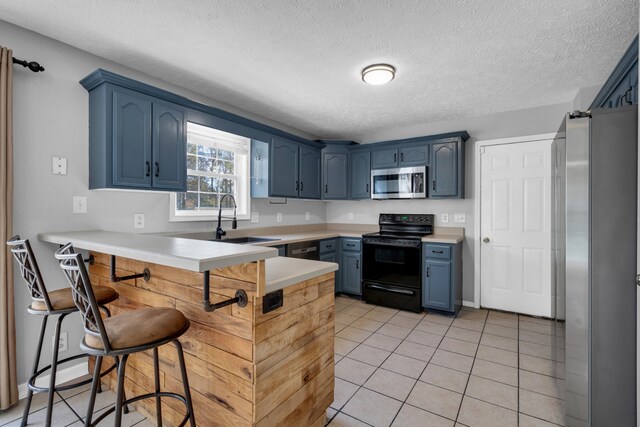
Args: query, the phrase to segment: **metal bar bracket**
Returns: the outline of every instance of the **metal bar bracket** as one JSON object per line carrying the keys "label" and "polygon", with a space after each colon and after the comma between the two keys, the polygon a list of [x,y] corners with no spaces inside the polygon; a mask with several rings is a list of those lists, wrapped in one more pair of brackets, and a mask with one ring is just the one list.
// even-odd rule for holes
{"label": "metal bar bracket", "polygon": [[119,282],[139,278],[144,278],[145,281],[149,281],[151,276],[149,268],[145,268],[142,273],[135,274],[126,276],[116,276],[116,256],[112,255],[110,257],[110,280],[113,282]]}
{"label": "metal bar bracket", "polygon": [[218,309],[237,303],[239,307],[245,307],[248,302],[248,296],[244,290],[236,290],[235,297],[227,300],[216,303],[211,303],[209,298],[210,284],[210,273],[207,269],[207,271],[203,272],[204,277],[203,290],[203,310],[207,312],[212,312]]}

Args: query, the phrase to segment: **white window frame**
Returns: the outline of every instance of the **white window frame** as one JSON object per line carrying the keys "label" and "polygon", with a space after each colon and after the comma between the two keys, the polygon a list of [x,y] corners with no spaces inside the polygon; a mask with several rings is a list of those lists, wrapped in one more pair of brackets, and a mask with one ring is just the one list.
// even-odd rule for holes
{"label": "white window frame", "polygon": [[[205,138],[212,138],[216,141],[211,145],[223,148],[226,145],[246,144],[246,152],[245,157],[246,161],[240,163],[236,163],[236,168],[239,168],[239,173],[232,176],[237,178],[237,193],[236,202],[238,206],[236,218],[239,220],[249,220],[251,211],[250,184],[250,158],[251,142],[249,138],[244,137],[195,123],[188,122],[188,131]],[[169,213],[171,222],[196,221],[212,221],[217,220],[218,213],[218,209],[196,211],[179,211],[177,208],[177,193],[173,192],[170,195]],[[187,174],[202,176],[219,177],[226,176],[210,172],[188,170]],[[233,208],[222,208],[222,216],[232,216],[234,212]]]}

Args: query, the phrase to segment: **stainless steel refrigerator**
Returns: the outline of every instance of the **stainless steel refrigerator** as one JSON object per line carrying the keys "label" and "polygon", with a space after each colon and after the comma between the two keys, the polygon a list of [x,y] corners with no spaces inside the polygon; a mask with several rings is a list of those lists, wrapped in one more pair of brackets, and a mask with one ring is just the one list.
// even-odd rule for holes
{"label": "stainless steel refrigerator", "polygon": [[555,220],[556,278],[557,311],[560,318],[565,317],[566,354],[566,420],[568,426],[636,426],[636,262],[638,123],[637,106],[613,109],[596,109],[588,113],[568,114],[555,140],[556,168]]}

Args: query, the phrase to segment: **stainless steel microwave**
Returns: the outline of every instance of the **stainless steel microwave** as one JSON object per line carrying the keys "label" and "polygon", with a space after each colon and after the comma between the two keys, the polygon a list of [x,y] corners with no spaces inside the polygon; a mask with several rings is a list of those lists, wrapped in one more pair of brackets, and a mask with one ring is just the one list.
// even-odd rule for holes
{"label": "stainless steel microwave", "polygon": [[420,166],[418,167],[411,167],[388,169],[371,170],[371,186],[372,190],[371,195],[371,199],[407,199],[426,198],[426,166]]}

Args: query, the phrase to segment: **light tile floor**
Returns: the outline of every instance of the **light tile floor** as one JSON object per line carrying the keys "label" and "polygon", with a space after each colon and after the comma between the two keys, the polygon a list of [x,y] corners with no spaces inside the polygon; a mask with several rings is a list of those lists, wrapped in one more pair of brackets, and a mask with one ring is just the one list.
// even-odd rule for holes
{"label": "light tile floor", "polygon": [[[56,393],[52,419],[52,427],[58,427],[70,426],[77,427],[83,426],[90,393],[90,385],[86,385],[79,388]],[[46,414],[47,394],[40,393],[34,395],[31,406],[28,427],[43,426]],[[5,411],[0,411],[0,427],[13,427],[21,425],[25,401],[21,400],[17,405]],[[101,393],[96,396],[95,412],[97,416],[109,408],[115,405],[115,393],[105,387]],[[123,426],[150,427],[154,425],[145,419],[143,415],[132,410],[129,414],[123,416]],[[112,426],[115,415],[111,414],[98,425]]]}
{"label": "light tile floor", "polygon": [[[327,412],[327,425],[332,427],[385,426],[519,426],[535,427],[562,425],[564,420],[564,331],[562,323],[501,312],[463,308],[456,318],[427,312],[419,314],[370,305],[356,299],[340,296],[336,298],[335,378],[335,400]],[[53,426],[82,426],[89,395],[88,386],[56,394],[53,415]],[[46,394],[35,394],[28,425],[42,426],[45,415]],[[16,407],[0,412],[0,427],[20,426],[24,404],[22,400]],[[97,397],[96,412],[101,412],[115,404],[115,394],[106,389]],[[148,427],[154,425],[134,411],[124,417],[124,426]],[[113,414],[102,425],[113,425]]]}
{"label": "light tile floor", "polygon": [[336,298],[335,379],[335,399],[327,413],[327,426],[408,426],[554,426],[564,424],[564,325],[548,320],[494,311],[463,308],[456,317],[432,313],[417,314],[367,304],[359,300],[341,296]]}

